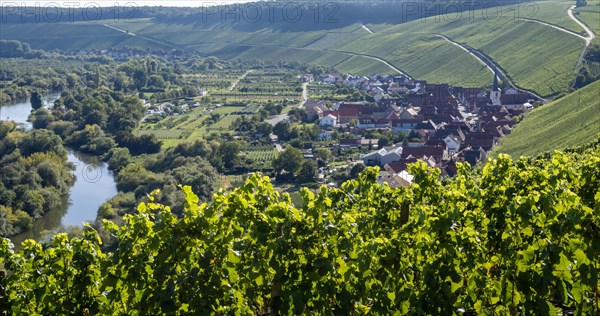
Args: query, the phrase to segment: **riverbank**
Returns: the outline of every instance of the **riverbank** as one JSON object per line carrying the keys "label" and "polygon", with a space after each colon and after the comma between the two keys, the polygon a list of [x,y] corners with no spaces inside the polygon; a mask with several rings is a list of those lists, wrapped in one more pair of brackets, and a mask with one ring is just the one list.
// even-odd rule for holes
{"label": "riverbank", "polygon": [[[95,220],[99,206],[118,193],[113,173],[108,169],[108,165],[97,156],[88,155],[74,150],[68,149],[67,160],[75,166],[74,174],[76,178],[75,182],[69,191],[69,196],[64,198],[60,206],[46,211],[42,217],[35,220],[31,229],[26,232],[10,237],[14,244],[18,244],[26,239],[31,238],[39,241],[49,234],[64,231],[70,227],[83,227],[83,221],[91,222]],[[31,105],[30,101],[25,101],[0,107],[0,120],[11,120],[24,125],[27,128],[31,128],[31,124],[26,121],[31,111]],[[53,94],[48,96],[49,100],[56,99],[60,94]]]}

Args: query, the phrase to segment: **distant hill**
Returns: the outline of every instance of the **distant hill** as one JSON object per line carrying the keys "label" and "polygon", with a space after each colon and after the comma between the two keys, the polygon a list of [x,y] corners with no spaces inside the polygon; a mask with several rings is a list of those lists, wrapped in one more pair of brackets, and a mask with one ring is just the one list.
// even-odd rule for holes
{"label": "distant hill", "polygon": [[492,156],[496,156],[500,153],[506,153],[516,158],[523,155],[528,156],[534,156],[546,151],[558,150],[591,142],[600,134],[600,80],[589,85],[545,106],[536,109],[529,113],[522,122],[516,125],[512,133],[501,140],[500,145],[493,150]]}
{"label": "distant hill", "polygon": [[441,34],[456,42],[478,51],[495,62],[517,86],[535,92],[544,97],[553,97],[568,89],[575,79],[578,60],[584,46],[584,40],[576,35],[583,31],[567,14],[566,9],[573,4],[569,1],[540,1],[526,4],[512,1],[456,1],[342,1],[333,3],[301,2],[263,2],[246,6],[241,5],[209,9],[195,8],[142,8],[133,19],[110,19],[110,9],[106,9],[102,21],[58,23],[19,23],[12,14],[2,26],[1,39],[13,39],[29,43],[32,49],[58,49],[71,50],[131,46],[146,48],[159,45],[189,49],[206,56],[211,55],[230,60],[294,61],[335,68],[342,72],[366,75],[383,72],[396,73],[390,65],[413,77],[436,83],[445,83],[468,87],[488,86],[492,78],[490,70],[460,47],[437,35]]}

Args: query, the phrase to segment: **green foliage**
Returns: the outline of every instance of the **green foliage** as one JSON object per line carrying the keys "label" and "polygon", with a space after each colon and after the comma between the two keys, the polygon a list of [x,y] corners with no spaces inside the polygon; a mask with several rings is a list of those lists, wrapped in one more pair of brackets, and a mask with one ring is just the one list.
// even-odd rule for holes
{"label": "green foliage", "polygon": [[289,145],[284,151],[279,154],[277,158],[272,161],[272,165],[274,169],[278,172],[286,171],[288,173],[292,176],[296,174],[300,169],[302,165],[304,158],[301,151]]}
{"label": "green foliage", "polygon": [[31,93],[31,95],[30,100],[32,108],[35,110],[37,110],[41,108],[43,104],[43,102],[42,97],[40,93],[36,91],[35,91]]}
{"label": "green foliage", "polygon": [[314,182],[315,180],[317,169],[317,163],[313,160],[306,160],[302,163],[299,173],[298,171],[297,181],[300,183],[307,183]]}
{"label": "green foliage", "polygon": [[30,44],[14,40],[0,40],[0,58],[6,58],[23,57],[31,52]]}
{"label": "green foliage", "polygon": [[7,270],[0,279],[0,305],[6,313],[47,314],[81,314],[87,309],[92,314],[271,314],[456,314],[459,310],[479,314],[553,314],[571,311],[581,315],[598,314],[600,235],[600,144],[594,146],[546,155],[538,159],[522,158],[516,161],[503,154],[477,171],[459,163],[457,177],[441,182],[438,171],[421,162],[408,167],[416,182],[409,188],[394,189],[376,183],[378,169],[370,169],[338,188],[321,187],[316,193],[302,188],[302,205],[294,206],[289,195],[276,192],[267,177],[254,175],[241,187],[231,192],[218,192],[209,203],[202,203],[189,187],[182,188],[186,200],[183,216],[176,217],[168,207],[156,203],[153,197],[138,206],[137,214],[127,215],[121,228],[106,220],[103,228],[117,239],[115,252],[103,253],[99,235],[88,226],[80,239],[58,233],[46,247],[28,239],[16,253],[7,239],[0,242],[0,264]]}
{"label": "green foliage", "polygon": [[95,154],[105,154],[115,146],[114,140],[105,134],[103,130],[99,126],[94,124],[95,125],[86,125],[84,129],[73,133],[73,134],[66,139],[67,144],[75,147],[84,152]]}
{"label": "green foliage", "polygon": [[75,179],[72,173],[72,165],[67,162],[66,152],[58,136],[47,130],[37,130],[27,134],[17,130],[15,125],[11,122],[0,122],[0,236],[12,236],[30,228],[34,220],[43,215],[46,211],[54,209],[60,205],[62,196],[67,194]]}

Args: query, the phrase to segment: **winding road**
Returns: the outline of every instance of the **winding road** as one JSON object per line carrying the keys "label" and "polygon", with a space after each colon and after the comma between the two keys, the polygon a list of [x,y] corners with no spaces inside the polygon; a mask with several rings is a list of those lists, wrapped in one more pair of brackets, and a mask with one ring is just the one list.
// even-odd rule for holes
{"label": "winding road", "polygon": [[576,6],[572,5],[567,11],[569,17],[582,27],[588,35],[585,39],[586,41],[586,47],[588,46],[595,37],[595,35],[593,31],[584,23],[578,19],[574,16],[573,11],[576,7]]}

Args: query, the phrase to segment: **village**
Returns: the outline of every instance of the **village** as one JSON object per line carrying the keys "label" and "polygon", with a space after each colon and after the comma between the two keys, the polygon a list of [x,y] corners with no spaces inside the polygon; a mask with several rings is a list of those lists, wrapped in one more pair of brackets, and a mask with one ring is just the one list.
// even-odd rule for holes
{"label": "village", "polygon": [[[464,88],[441,84],[431,84],[423,80],[415,80],[406,76],[379,74],[370,77],[324,73],[319,75],[309,74],[296,75],[297,87],[303,87],[299,100],[289,98],[265,105],[249,101],[230,104],[224,101],[208,103],[203,101],[212,96],[208,89],[200,89],[197,97],[156,104],[147,103],[147,120],[165,126],[165,122],[175,126],[181,122],[176,117],[183,113],[201,113],[196,115],[207,119],[202,123],[212,135],[201,134],[203,138],[237,141],[244,144],[240,153],[241,162],[236,165],[233,174],[246,174],[259,171],[275,177],[288,171],[273,168],[272,162],[289,146],[301,151],[304,159],[315,161],[314,182],[335,185],[351,177],[350,169],[361,170],[366,166],[380,166],[380,179],[393,187],[410,185],[412,177],[407,171],[407,165],[421,159],[433,168],[439,168],[443,176],[452,177],[456,172],[456,162],[467,162],[472,166],[486,159],[488,153],[504,135],[509,134],[524,113],[541,104],[537,97],[510,87],[502,89],[496,74],[490,88]],[[349,93],[336,98],[318,92],[343,90]],[[329,151],[325,158],[315,152]],[[289,83],[290,90],[300,90]],[[217,133],[210,126],[220,126]],[[140,132],[157,132],[151,129]],[[177,132],[172,129],[168,133]]]}
{"label": "village", "polygon": [[[307,114],[318,117],[321,138],[330,138],[334,130],[357,136],[356,138],[340,139],[338,146],[342,148],[366,148],[373,149],[360,157],[360,162],[367,166],[379,166],[381,170],[381,181],[388,183],[392,187],[405,186],[411,183],[412,177],[407,171],[407,165],[421,159],[431,167],[441,169],[442,175],[453,176],[456,172],[456,162],[465,162],[474,165],[486,158],[486,154],[497,144],[500,138],[509,133],[525,112],[532,109],[537,100],[535,97],[512,88],[500,90],[497,74],[489,92],[479,88],[468,88],[454,87],[443,84],[429,84],[425,81],[410,79],[404,76],[377,75],[370,78],[362,76],[348,76],[344,79],[338,74],[325,74],[316,79],[325,84],[334,84],[340,82],[350,87],[363,90],[377,103],[374,107],[363,103],[350,103],[340,102],[329,108],[324,100],[310,100],[304,104]],[[385,130],[394,134],[403,133],[408,136],[403,142],[380,147],[379,139],[369,139],[364,136],[371,130]],[[307,82],[315,80],[313,75],[303,75],[300,80]]]}

